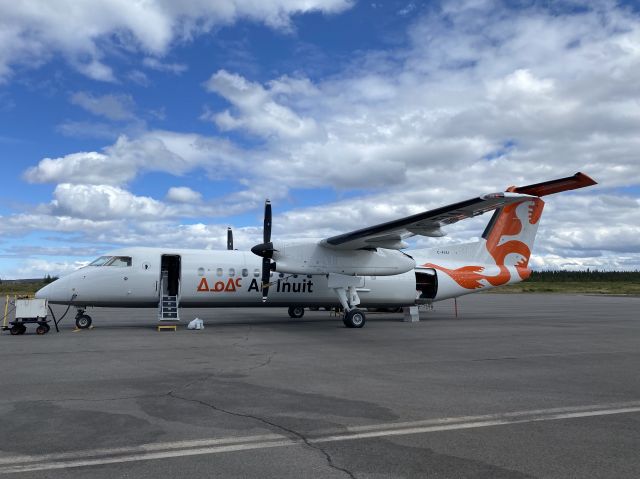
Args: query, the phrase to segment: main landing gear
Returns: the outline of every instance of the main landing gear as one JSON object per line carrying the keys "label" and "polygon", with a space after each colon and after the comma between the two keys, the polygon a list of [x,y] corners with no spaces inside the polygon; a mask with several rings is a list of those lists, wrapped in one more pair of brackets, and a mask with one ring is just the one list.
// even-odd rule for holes
{"label": "main landing gear", "polygon": [[355,307],[360,304],[360,300],[356,288],[364,286],[364,278],[357,276],[353,276],[331,273],[328,276],[328,286],[333,289],[336,293],[345,312],[343,319],[344,327],[353,328],[361,328],[365,325],[366,319],[365,313]]}
{"label": "main landing gear", "polygon": [[296,318],[294,319],[302,318],[304,315],[304,311],[305,313],[304,307],[300,306],[290,306],[288,309],[288,313],[291,318]]}
{"label": "main landing gear", "polygon": [[362,328],[366,322],[366,318],[364,312],[358,309],[352,309],[346,312],[343,318],[343,322],[346,327],[351,328]]}
{"label": "main landing gear", "polygon": [[92,323],[92,319],[89,315],[85,314],[85,309],[78,308],[75,320],[76,327],[79,329],[86,329],[90,327]]}

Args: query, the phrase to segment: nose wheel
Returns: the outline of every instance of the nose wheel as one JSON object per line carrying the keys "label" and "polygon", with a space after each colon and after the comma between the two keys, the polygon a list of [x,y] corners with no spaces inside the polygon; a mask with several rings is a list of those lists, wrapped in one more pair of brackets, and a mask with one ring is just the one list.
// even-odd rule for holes
{"label": "nose wheel", "polygon": [[86,329],[90,327],[92,323],[92,319],[89,315],[85,314],[84,310],[79,309],[76,315],[75,320],[76,327],[79,329]]}

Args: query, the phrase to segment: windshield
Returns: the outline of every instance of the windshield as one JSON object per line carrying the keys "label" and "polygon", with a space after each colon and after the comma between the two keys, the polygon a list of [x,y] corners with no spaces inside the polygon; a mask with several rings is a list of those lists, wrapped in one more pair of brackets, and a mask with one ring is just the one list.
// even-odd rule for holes
{"label": "windshield", "polygon": [[132,258],[123,256],[101,256],[89,264],[89,266],[108,266],[123,267],[127,267],[131,266],[132,262]]}
{"label": "windshield", "polygon": [[125,267],[131,266],[131,257],[118,256],[110,259],[106,264],[106,266]]}
{"label": "windshield", "polygon": [[98,258],[90,263],[89,266],[102,266],[108,261],[113,258],[109,256],[102,256]]}

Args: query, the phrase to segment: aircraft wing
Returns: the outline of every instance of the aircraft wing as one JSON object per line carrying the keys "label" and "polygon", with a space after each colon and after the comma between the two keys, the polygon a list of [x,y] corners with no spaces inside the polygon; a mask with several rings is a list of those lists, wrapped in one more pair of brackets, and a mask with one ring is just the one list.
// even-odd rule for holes
{"label": "aircraft wing", "polygon": [[585,174],[578,172],[572,176],[519,187],[509,187],[505,193],[493,193],[403,218],[324,239],[320,242],[323,246],[335,249],[358,249],[378,247],[392,249],[401,249],[408,246],[403,240],[415,235],[432,236],[444,236],[445,234],[439,227],[446,225],[515,203],[528,199],[580,188],[597,184],[594,180]]}
{"label": "aircraft wing", "polygon": [[376,248],[401,249],[408,246],[403,240],[415,235],[432,236],[438,237],[446,235],[440,228],[464,219],[473,217],[502,207],[512,203],[516,203],[534,197],[527,194],[507,192],[488,194],[432,210],[427,211],[396,220],[361,229],[324,239],[320,242],[323,246],[333,249],[353,249]]}

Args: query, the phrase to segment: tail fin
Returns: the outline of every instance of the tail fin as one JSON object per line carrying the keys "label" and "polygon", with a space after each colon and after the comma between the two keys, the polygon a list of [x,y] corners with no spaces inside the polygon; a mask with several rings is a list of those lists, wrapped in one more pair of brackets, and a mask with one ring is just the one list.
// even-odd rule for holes
{"label": "tail fin", "polygon": [[[555,193],[593,185],[597,183],[582,172],[574,176],[520,187],[510,187],[506,191],[531,195],[519,203],[509,204],[495,211],[479,242],[455,245],[446,248],[447,259],[452,260],[453,268],[434,263],[427,263],[422,266],[433,268],[443,273],[453,281],[448,288],[439,288],[437,299],[452,297],[479,289],[524,280],[532,273],[528,265],[544,203],[540,197]],[[430,258],[440,258],[439,248],[433,248],[430,252]]]}
{"label": "tail fin", "polygon": [[597,184],[594,180],[582,173],[577,173],[573,176],[520,187],[511,186],[506,191],[532,195],[536,197],[522,202],[508,205],[495,211],[484,232],[481,240],[476,251],[479,260],[489,264],[493,263],[498,266],[508,266],[527,267],[545,202],[539,197],[569,190],[576,189]]}

